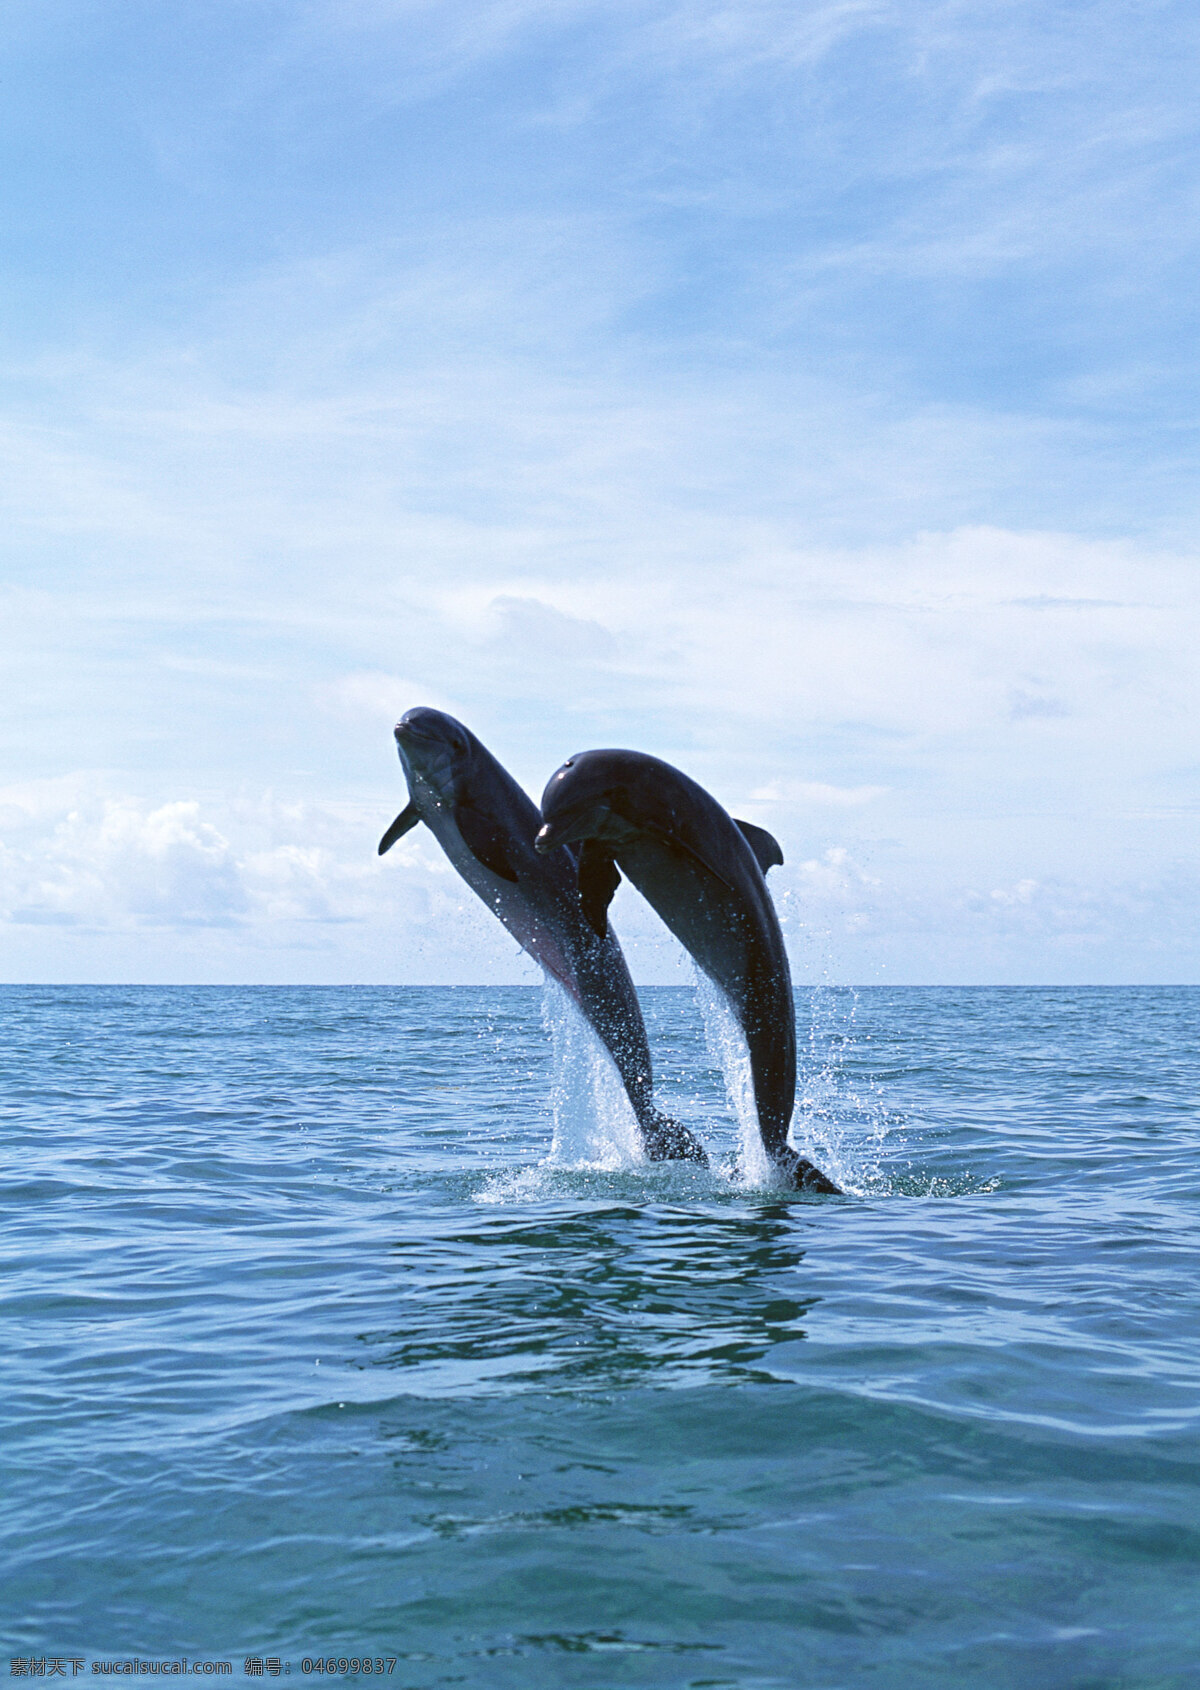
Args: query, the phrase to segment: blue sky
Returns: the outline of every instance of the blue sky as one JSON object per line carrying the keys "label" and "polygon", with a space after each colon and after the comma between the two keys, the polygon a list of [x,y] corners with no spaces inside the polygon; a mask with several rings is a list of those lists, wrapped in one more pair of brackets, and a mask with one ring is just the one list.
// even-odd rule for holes
{"label": "blue sky", "polygon": [[[373,845],[405,797],[389,726],[407,705],[435,702],[461,715],[536,794],[563,757],[593,744],[633,744],[675,761],[782,840],[788,864],[773,877],[800,978],[851,982],[1200,980],[1197,867],[1197,234],[1200,17],[1182,4],[576,3],[572,0],[214,0],[202,5],[10,0],[0,32],[5,98],[0,343],[3,659],[9,705],[0,724],[0,971],[10,980],[524,980],[533,971],[419,831],[379,863]],[[655,919],[624,889],[614,916],[640,979],[686,977]]]}

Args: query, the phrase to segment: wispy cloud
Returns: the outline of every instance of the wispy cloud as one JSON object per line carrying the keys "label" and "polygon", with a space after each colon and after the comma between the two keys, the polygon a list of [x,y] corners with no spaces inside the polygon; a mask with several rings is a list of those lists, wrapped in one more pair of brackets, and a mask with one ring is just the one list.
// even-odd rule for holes
{"label": "wispy cloud", "polygon": [[[62,6],[14,13],[14,195],[45,214],[17,220],[0,347],[6,681],[0,748],[25,794],[2,811],[8,933],[171,938],[225,957],[314,944],[384,969],[382,953],[354,949],[370,907],[407,968],[444,896],[491,969],[504,942],[427,849],[403,877],[369,859],[401,785],[388,729],[401,709],[427,701],[463,714],[534,792],[565,753],[599,742],[643,745],[678,762],[784,839],[780,893],[820,910],[856,968],[939,954],[1036,957],[1087,931],[1108,955],[1186,904],[1197,697],[1196,470],[1188,451],[1196,376],[1194,17],[1174,0],[1148,15],[1128,0],[1068,13],[1019,3],[906,7],[897,0],[462,0],[312,0],[206,8],[186,38],[160,6],[117,28],[103,8]],[[662,963],[656,929],[637,927],[634,941]]]}
{"label": "wispy cloud", "polygon": [[822,806],[855,807],[869,803],[887,793],[888,788],[883,786],[840,787],[820,782],[777,781],[752,792],[751,797],[755,803],[774,803],[787,802]]}

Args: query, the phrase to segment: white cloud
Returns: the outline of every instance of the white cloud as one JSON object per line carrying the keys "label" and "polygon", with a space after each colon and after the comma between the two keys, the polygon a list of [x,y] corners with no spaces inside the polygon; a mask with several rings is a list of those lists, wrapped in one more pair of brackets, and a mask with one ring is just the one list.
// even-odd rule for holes
{"label": "white cloud", "polygon": [[[159,805],[104,789],[90,776],[0,790],[0,925],[6,933],[8,958],[24,958],[24,971],[38,977],[38,956],[66,956],[67,978],[89,977],[94,958],[120,956],[122,970],[136,978],[177,978],[172,969],[225,979],[295,978],[297,970],[321,978],[440,980],[537,978],[500,926],[467,889],[425,829],[415,830],[381,860],[375,846],[392,812],[386,805],[283,803],[270,795],[204,804],[190,799]],[[46,952],[47,936],[74,934],[73,950]]]}
{"label": "white cloud", "polygon": [[572,616],[536,597],[501,595],[491,600],[489,607],[501,624],[495,638],[519,661],[578,665],[607,661],[615,656],[617,645],[612,633],[597,620]]}
{"label": "white cloud", "polygon": [[[158,805],[99,789],[88,780],[35,783],[0,793],[0,915],[9,963],[19,977],[103,977],[118,965],[126,978],[445,980],[538,980],[537,971],[460,880],[425,829],[417,829],[380,860],[374,846],[390,814],[385,805],[282,803],[268,794],[215,805],[182,800]],[[1177,979],[1200,965],[1191,913],[1200,895],[1195,869],[1185,864],[1089,878],[1027,873],[980,888],[959,865],[950,872],[860,844],[832,844],[772,871],[770,879],[799,979],[1115,979],[1135,977]],[[612,917],[639,980],[688,980],[691,968],[661,923],[630,887],[621,886]]]}
{"label": "white cloud", "polygon": [[884,786],[839,787],[828,783],[779,780],[757,789],[750,795],[755,803],[795,803],[839,807],[855,807],[869,803],[887,793],[889,789]]}
{"label": "white cloud", "polygon": [[866,873],[862,867],[853,861],[847,848],[838,846],[827,849],[820,858],[809,859],[798,866],[793,877],[800,899],[805,902],[834,903],[841,906],[856,905],[865,898],[877,895],[881,886],[879,878]]}
{"label": "white cloud", "polygon": [[422,682],[377,671],[363,671],[349,674],[318,689],[318,697],[325,706],[347,720],[373,719],[393,725],[405,711],[417,705],[424,705],[454,713],[454,707],[441,693]]}
{"label": "white cloud", "polygon": [[6,851],[4,897],[10,919],[20,923],[80,923],[104,925],[115,921],[149,925],[226,925],[243,918],[247,900],[228,840],[202,816],[196,802],[174,802],[145,812],[127,801],[109,799],[85,809],[72,809],[24,850]]}

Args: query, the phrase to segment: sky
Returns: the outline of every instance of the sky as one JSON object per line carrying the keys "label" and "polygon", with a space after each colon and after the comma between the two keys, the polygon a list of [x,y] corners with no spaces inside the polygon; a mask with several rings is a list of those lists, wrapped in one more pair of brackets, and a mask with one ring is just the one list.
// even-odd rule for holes
{"label": "sky", "polygon": [[[1047,983],[1200,982],[1199,706],[1200,12],[1181,3],[1027,0],[201,0],[9,0],[0,23],[0,452],[0,978],[12,981],[525,982],[537,973],[420,828],[380,860],[376,840],[407,798],[390,730],[404,708],[432,703],[462,718],[535,796],[564,757],[592,746],[629,745],[673,761],[782,842],[786,863],[771,875],[798,980],[811,983]],[[652,912],[623,886],[612,916],[639,981],[686,981],[689,966]]]}

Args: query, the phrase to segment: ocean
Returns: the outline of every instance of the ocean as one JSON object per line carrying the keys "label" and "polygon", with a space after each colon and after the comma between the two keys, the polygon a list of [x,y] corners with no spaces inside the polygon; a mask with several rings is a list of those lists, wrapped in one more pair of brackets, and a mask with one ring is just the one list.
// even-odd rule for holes
{"label": "ocean", "polygon": [[0,988],[3,1158],[0,1386],[0,1674],[81,1677],[175,1661],[208,1676],[376,1679],[399,1686],[941,1690],[1195,1690],[1200,1684],[1200,1051],[1200,989],[821,989],[797,993],[802,1067],[796,1138],[847,1189],[844,1197],[789,1196],[757,1184],[735,1058],[712,1006],[684,988],[643,990],[663,1105],[706,1138],[713,1167],[641,1165],[609,1075],[556,999],[532,988],[37,987]]}

